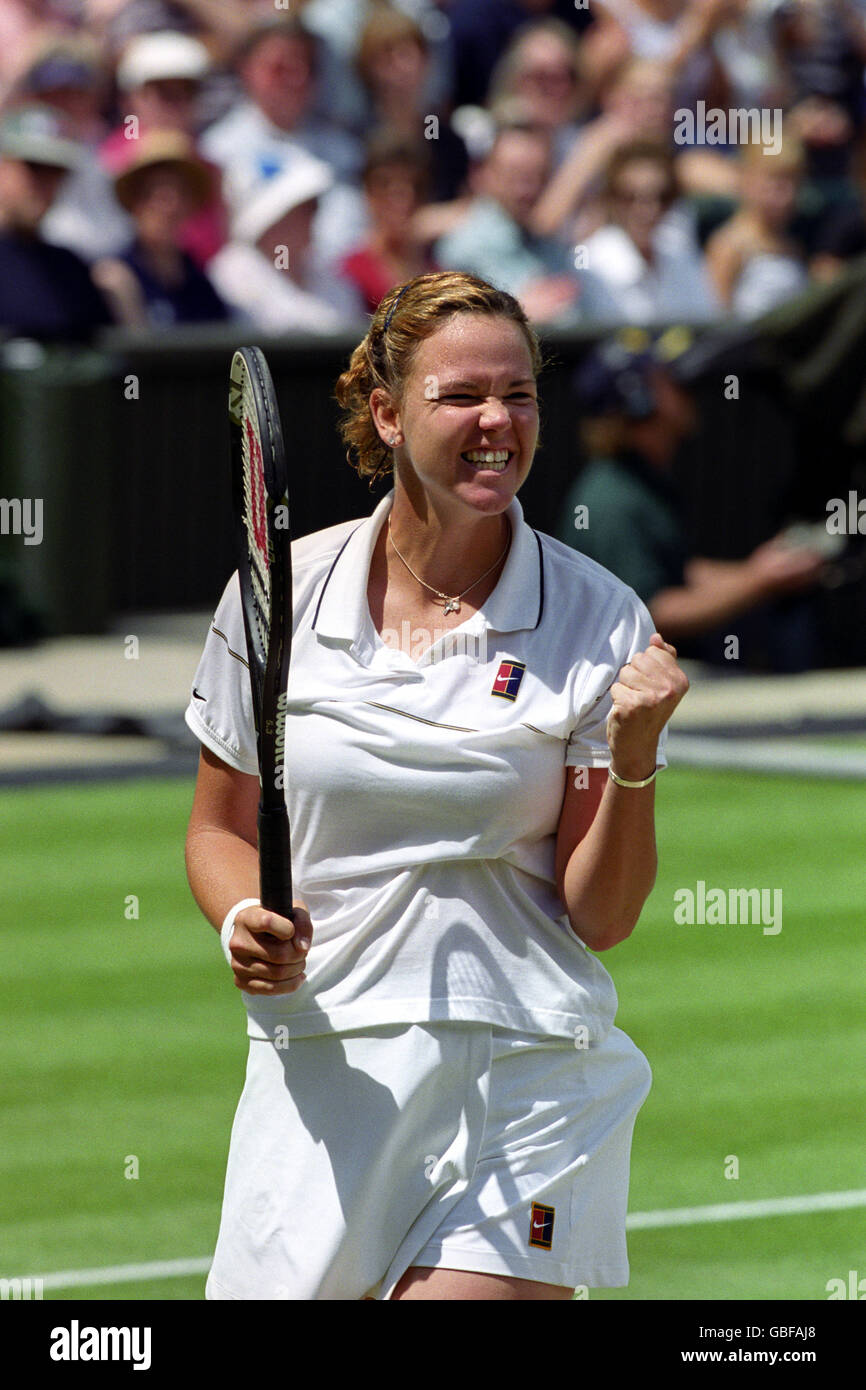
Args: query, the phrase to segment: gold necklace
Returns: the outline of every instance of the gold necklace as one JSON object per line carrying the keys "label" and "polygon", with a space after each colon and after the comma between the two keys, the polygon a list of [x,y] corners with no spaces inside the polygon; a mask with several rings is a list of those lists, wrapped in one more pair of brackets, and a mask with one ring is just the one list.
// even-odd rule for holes
{"label": "gold necklace", "polygon": [[509,549],[511,537],[511,530],[509,522],[509,535],[504,549],[494,564],[458,595],[450,596],[436,589],[418,576],[398,549],[394,543],[391,531],[390,513],[388,519],[388,535],[395,553],[413,577],[424,587],[444,601],[444,614],[448,616],[452,612],[460,613],[460,601],[469,591],[475,587],[500,564]]}

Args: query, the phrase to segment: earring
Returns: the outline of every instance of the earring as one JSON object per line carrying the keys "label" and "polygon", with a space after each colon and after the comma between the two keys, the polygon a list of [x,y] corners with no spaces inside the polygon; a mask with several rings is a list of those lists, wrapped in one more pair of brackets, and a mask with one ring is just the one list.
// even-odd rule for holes
{"label": "earring", "polygon": [[390,448],[396,445],[398,437],[397,435],[390,435],[387,442]]}

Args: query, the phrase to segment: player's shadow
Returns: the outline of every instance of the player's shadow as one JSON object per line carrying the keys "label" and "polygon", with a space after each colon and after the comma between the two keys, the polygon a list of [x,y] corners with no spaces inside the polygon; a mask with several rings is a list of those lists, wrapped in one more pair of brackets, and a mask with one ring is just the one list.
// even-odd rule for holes
{"label": "player's shadow", "polygon": [[[459,956],[464,962],[468,955],[493,985],[492,997],[502,1004],[521,1010],[526,1005],[516,994],[510,981],[479,937],[478,932],[467,925],[455,924],[444,933],[434,952],[431,975],[432,998],[451,998],[448,987],[449,961]],[[503,1206],[525,1205],[525,1198],[514,1180],[510,1165],[500,1164],[495,1181],[499,1186]],[[473,1207],[473,1199],[468,1195],[463,1198],[461,1218],[471,1225],[474,1219],[480,1221],[485,1216],[480,1206]],[[550,1094],[545,1089],[532,1097],[533,1102],[562,1102],[551,1080]],[[518,1257],[526,1254],[526,1244],[515,1238],[513,1244]],[[526,951],[517,949],[514,953],[515,962],[526,959]]]}
{"label": "player's shadow", "polygon": [[[454,1050],[442,1051],[441,1022],[385,1025],[344,1034],[335,1032],[311,995],[303,1012],[320,1016],[315,1038],[290,1040],[285,1048],[276,1048],[291,1101],[310,1140],[327,1153],[340,1213],[329,1212],[325,1201],[316,1247],[304,1253],[319,1272],[316,1298],[357,1299],[381,1280],[398,1252],[412,1265],[411,1231],[416,1255],[454,1204],[463,1200],[466,1223],[484,1215],[462,1191],[454,1192],[454,1171],[442,1160],[456,1142],[468,1174],[472,1174],[485,1134],[487,1080],[478,1074],[478,1051],[459,1053],[464,1072],[456,1071]],[[457,923],[446,930],[431,956],[430,998],[448,998],[449,974],[465,978],[466,971],[487,978],[499,1003],[522,1007],[510,983],[473,926]],[[526,1205],[525,1197],[504,1164],[497,1177],[504,1206]],[[404,1069],[391,1084],[376,1077],[370,1042],[377,1040],[384,1075],[393,1074],[395,1053]],[[543,1086],[531,1101],[562,1102],[552,1077],[549,1096]],[[356,1038],[363,1038],[364,1058],[361,1067],[349,1058]],[[515,1253],[525,1255],[525,1244],[515,1237]],[[308,1202],[306,1185],[292,1186]],[[467,1151],[464,1147],[467,1127],[471,1136]],[[419,1104],[426,1117],[419,1127]],[[477,1024],[480,1038],[488,1026]]]}
{"label": "player's shadow", "polygon": [[[430,1171],[454,1141],[470,1109],[478,1118],[483,1104],[476,1081],[461,1076],[450,1050],[444,1078],[443,1042],[430,1024],[388,1024],[345,1033],[334,1033],[327,1018],[312,999],[305,1005],[304,1014],[319,1014],[318,1032],[313,1039],[289,1039],[287,1048],[278,1050],[286,1088],[307,1136],[303,1143],[325,1149],[334,1187],[325,1182],[314,1249],[306,1252],[305,1279],[313,1265],[317,1299],[358,1299],[381,1282],[406,1237],[436,1198],[437,1188]],[[307,1203],[307,1187],[292,1180],[292,1186]],[[310,1163],[320,1164],[321,1153],[310,1153]]]}

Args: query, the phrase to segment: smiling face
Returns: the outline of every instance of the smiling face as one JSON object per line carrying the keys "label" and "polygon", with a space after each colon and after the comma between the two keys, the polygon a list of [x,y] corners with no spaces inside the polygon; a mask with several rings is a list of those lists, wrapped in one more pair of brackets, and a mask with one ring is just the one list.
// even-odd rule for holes
{"label": "smiling face", "polygon": [[437,513],[495,515],[505,511],[528,474],[536,447],[539,426],[536,386],[528,343],[520,326],[507,318],[481,313],[456,313],[418,346],[401,398],[395,405],[383,390],[373,391],[370,404],[377,427],[385,440],[396,433],[395,466],[398,481],[415,497],[421,488]]}

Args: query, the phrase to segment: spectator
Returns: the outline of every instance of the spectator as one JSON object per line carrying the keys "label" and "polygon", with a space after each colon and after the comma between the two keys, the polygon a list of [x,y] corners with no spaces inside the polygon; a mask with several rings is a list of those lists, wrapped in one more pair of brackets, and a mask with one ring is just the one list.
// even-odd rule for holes
{"label": "spectator", "polygon": [[84,341],[110,321],[107,307],[93,283],[86,264],[69,249],[48,244],[41,236],[40,226],[70,170],[76,168],[81,157],[80,146],[66,138],[59,117],[49,108],[31,105],[7,114],[0,124],[0,331],[51,341]]}
{"label": "spectator", "polygon": [[500,58],[517,30],[527,23],[552,15],[557,17],[580,33],[592,23],[594,16],[585,8],[579,8],[570,0],[449,0],[446,9],[450,23],[454,58],[454,106],[485,104],[488,98],[491,77]]}
{"label": "spectator", "polygon": [[[786,547],[780,535],[763,544],[744,560],[726,561],[690,556],[671,472],[679,447],[696,425],[694,406],[674,367],[664,364],[662,347],[653,347],[647,335],[629,329],[591,352],[576,374],[575,387],[581,421],[582,447],[588,462],[565,498],[557,534],[561,540],[588,555],[630,585],[646,604],[660,633],[688,654],[719,657],[723,632],[733,619],[787,595],[801,594],[816,583],[824,562],[815,551]],[[774,610],[767,620],[777,626],[777,663],[787,669],[806,669],[815,658],[813,614],[807,603],[788,613]]]}
{"label": "spectator", "polygon": [[626,60],[602,90],[600,114],[582,128],[565,159],[555,172],[532,214],[532,226],[541,235],[559,235],[572,243],[581,243],[599,224],[604,214],[600,195],[608,162],[619,149],[637,140],[651,140],[668,147],[675,157],[678,182],[684,193],[731,199],[737,195],[739,187],[736,163],[713,148],[689,148],[675,144],[673,84],[670,69],[663,61],[642,58]]}
{"label": "spectator", "polygon": [[238,200],[232,222],[232,240],[215,256],[208,270],[221,297],[266,333],[335,331],[361,312],[347,283],[322,282],[311,261],[312,228],[319,200],[333,184],[333,176],[327,164],[300,153],[283,172],[248,189]]}
{"label": "spectator", "polygon": [[61,36],[54,34],[41,40],[31,52],[28,62],[16,86],[16,96],[27,102],[49,105],[62,116],[68,131],[74,134],[74,138],[89,145],[96,145],[107,133],[103,110],[106,98],[107,75],[98,45],[85,34]]}
{"label": "spectator", "polygon": [[447,201],[459,193],[466,177],[468,161],[465,145],[441,112],[437,114],[427,100],[430,54],[430,46],[422,28],[409,16],[383,7],[374,11],[361,33],[357,61],[358,71],[368,97],[368,127],[385,129],[413,140],[426,138],[430,149],[432,196],[435,201]]}
{"label": "spectator", "polygon": [[619,148],[609,162],[603,191],[608,220],[584,244],[585,263],[604,285],[610,302],[604,309],[604,320],[641,325],[680,320],[696,322],[714,317],[721,311],[702,256],[682,226],[666,218],[680,194],[674,158],[667,147],[648,141],[637,141]]}
{"label": "spectator", "polygon": [[[365,96],[355,70],[355,59],[360,31],[371,10],[378,8],[382,0],[292,0],[279,4],[272,0],[227,0],[230,8],[226,13],[236,31],[228,48],[222,40],[219,45],[220,54],[230,64],[248,36],[252,26],[275,20],[276,11],[290,12],[292,17],[301,19],[306,30],[314,36],[316,44],[316,91],[311,114],[340,127],[358,132],[363,131]],[[407,0],[410,6],[429,6],[433,0]],[[212,119],[225,113],[225,105]],[[211,0],[202,0],[210,8]]]}
{"label": "spectator", "polygon": [[425,199],[429,182],[429,162],[424,144],[384,132],[370,141],[364,168],[363,185],[369,211],[370,231],[364,242],[343,261],[341,273],[356,286],[367,312],[373,313],[389,288],[436,268],[435,264],[418,243],[413,233],[413,218]]}
{"label": "spectator", "polygon": [[246,97],[240,104],[208,129],[203,139],[203,152],[224,168],[241,160],[253,159],[263,165],[259,172],[266,176],[285,163],[287,141],[329,164],[338,180],[354,179],[359,172],[363,156],[359,141],[326,119],[313,115],[319,51],[316,38],[298,19],[286,18],[255,24],[239,51],[237,62]]}
{"label": "spectator", "polygon": [[[212,64],[207,49],[196,38],[171,31],[144,34],[132,39],[121,55],[117,71],[117,80],[123,107],[121,124],[104,142],[100,151],[103,164],[115,175],[128,166],[130,142],[153,132],[175,132],[189,141],[195,141],[198,125],[198,106],[202,83]],[[227,218],[222,196],[220,169],[212,164],[211,192],[205,204],[192,215],[181,231],[181,245],[200,265],[204,266],[226,240]]]}
{"label": "spectator", "polygon": [[203,126],[219,119],[238,98],[240,86],[230,68],[232,56],[259,12],[273,18],[276,0],[84,0],[87,30],[97,38],[108,61],[115,67],[130,44],[144,35],[171,32],[196,39],[205,47],[212,65],[202,82],[196,97],[196,113]]}
{"label": "spectator", "polygon": [[23,100],[48,106],[59,114],[69,135],[82,144],[79,166],[69,174],[41,225],[41,235],[49,242],[67,247],[89,262],[98,257],[117,253],[128,241],[132,230],[128,218],[116,201],[110,179],[99,163],[97,152],[106,130],[102,115],[107,77],[96,45],[83,36],[53,37],[42,42],[36,49],[16,88]]}
{"label": "spectator", "polygon": [[135,229],[134,241],[119,258],[99,261],[93,268],[94,278],[112,304],[116,318],[127,326],[163,328],[181,324],[217,321],[230,317],[228,310],[206,275],[182,248],[182,230],[195,210],[206,205],[213,195],[210,169],[195,156],[193,144],[177,131],[151,131],[134,144],[128,167],[118,175],[115,185],[118,199],[131,216]]}
{"label": "spectator", "polygon": [[549,130],[552,144],[553,165],[557,168],[572,146],[587,104],[580,60],[579,42],[573,28],[558,19],[547,19],[526,25],[517,32],[493,73],[488,102],[495,113],[504,101],[512,103],[525,123]]}
{"label": "spectator", "polygon": [[710,106],[725,96],[720,86],[721,69],[713,46],[716,36],[736,15],[742,0],[595,0],[596,22],[586,40],[586,68],[602,86],[628,57],[665,62],[675,84],[677,105],[693,105],[698,98],[708,99]]}
{"label": "spectator", "polygon": [[212,66],[208,50],[199,40],[167,29],[161,32],[144,34],[131,39],[120,55],[117,67],[117,82],[123,122],[106,147],[108,154],[132,138],[129,131],[130,124],[142,133],[152,130],[175,130],[192,139],[196,135],[198,123],[197,105],[203,80]]}
{"label": "spectator", "polygon": [[320,273],[336,273],[336,265],[362,237],[366,228],[363,200],[359,189],[353,185],[360,172],[363,156],[361,142],[315,112],[319,49],[317,40],[297,19],[282,19],[254,25],[236,57],[246,97],[204,133],[201,144],[203,154],[221,167],[227,179],[237,186],[247,186],[285,170],[304,152],[328,164],[335,176],[331,187],[320,201],[314,226],[311,254]]}
{"label": "spectator", "polygon": [[798,136],[805,146],[809,181],[820,184],[828,200],[853,199],[850,183],[851,165],[864,115],[863,71],[866,60],[866,16],[862,5],[845,0],[819,4],[812,0],[784,0],[774,6],[772,18],[776,47],[788,89],[787,129]]}
{"label": "spectator", "polygon": [[0,100],[5,102],[30,60],[32,48],[44,38],[60,30],[67,31],[73,26],[64,0],[3,0],[0,10]]}
{"label": "spectator", "polygon": [[722,305],[739,318],[753,318],[806,288],[809,279],[804,252],[790,233],[804,170],[803,152],[796,143],[788,139],[778,154],[768,156],[761,145],[745,145],[742,156],[742,201],[739,210],[710,237],[706,249],[708,269]]}
{"label": "spectator", "polygon": [[770,5],[760,0],[733,0],[712,39],[712,45],[722,71],[726,88],[726,100],[721,104],[735,108],[780,107],[783,103],[783,84],[780,63],[774,46]]}
{"label": "spectator", "polygon": [[[491,149],[477,172],[475,183],[479,194],[461,222],[438,241],[434,249],[435,262],[443,268],[467,270],[518,297],[530,317],[540,322],[573,323],[578,316],[578,296],[581,285],[566,247],[549,238],[539,237],[530,230],[530,215],[550,172],[550,141],[548,133],[534,128],[506,127],[498,132]],[[584,296],[589,306],[596,279],[589,273],[584,278]],[[593,302],[590,317],[597,307]]]}

